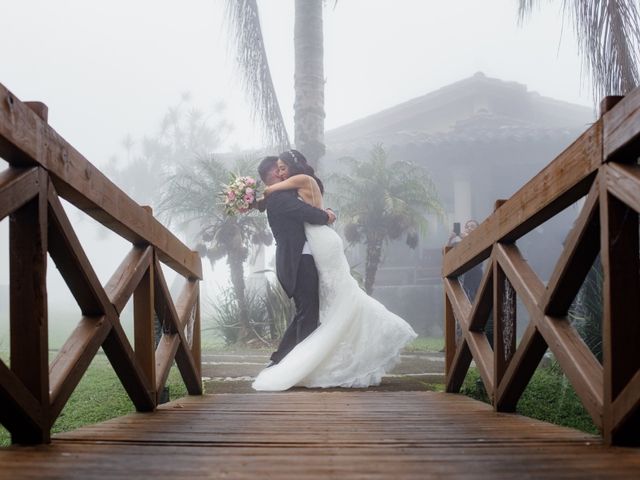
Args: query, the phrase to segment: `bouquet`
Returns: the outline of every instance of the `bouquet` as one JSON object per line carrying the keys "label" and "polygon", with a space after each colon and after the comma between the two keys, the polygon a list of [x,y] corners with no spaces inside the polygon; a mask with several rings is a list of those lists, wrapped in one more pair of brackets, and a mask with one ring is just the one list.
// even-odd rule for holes
{"label": "bouquet", "polygon": [[232,180],[229,184],[224,186],[223,192],[221,194],[226,214],[232,216],[249,211],[258,198],[259,183],[253,178],[248,176],[243,176],[232,174]]}

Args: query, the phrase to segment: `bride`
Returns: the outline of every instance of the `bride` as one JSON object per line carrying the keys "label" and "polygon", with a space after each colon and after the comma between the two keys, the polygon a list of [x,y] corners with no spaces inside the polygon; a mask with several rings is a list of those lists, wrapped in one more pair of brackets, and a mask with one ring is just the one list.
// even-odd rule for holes
{"label": "bride", "polygon": [[[291,350],[280,362],[261,371],[252,385],[256,391],[283,391],[295,386],[314,387],[366,387],[380,384],[383,375],[398,362],[401,349],[417,335],[408,323],[388,310],[380,303],[365,293],[351,275],[349,265],[345,257],[341,238],[331,227],[324,225],[305,224],[305,234],[318,271],[320,311],[319,327]],[[321,184],[301,153],[296,150],[290,150],[279,154],[278,164],[279,176],[284,180],[266,188],[265,195],[281,190],[297,190],[298,196],[307,203],[323,209]]]}

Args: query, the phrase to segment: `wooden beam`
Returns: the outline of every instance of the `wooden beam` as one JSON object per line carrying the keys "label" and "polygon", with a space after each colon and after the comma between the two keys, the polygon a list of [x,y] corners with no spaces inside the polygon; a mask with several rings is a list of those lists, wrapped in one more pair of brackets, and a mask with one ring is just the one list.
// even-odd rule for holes
{"label": "wooden beam", "polygon": [[541,313],[534,317],[535,324],[551,351],[593,420],[595,425],[601,427],[603,423],[602,415],[603,403],[603,368],[591,352],[578,333],[569,322],[565,316],[561,318],[546,316]]}
{"label": "wooden beam", "polygon": [[161,268],[157,259],[155,259],[155,269],[154,273],[155,283],[155,309],[157,314],[169,328],[170,333],[177,333],[180,339],[180,343],[177,350],[175,360],[188,392],[192,395],[198,395],[202,394],[202,382],[200,376],[198,375],[199,369],[196,365],[188,343],[184,335],[183,329],[176,310],[174,306]]}
{"label": "wooden beam", "polygon": [[528,384],[543,356],[547,349],[547,345],[535,326],[535,322],[529,322],[527,327],[513,356],[506,368],[499,384],[496,390],[495,399],[495,406],[496,410],[504,412],[514,412],[521,396]]}
{"label": "wooden beam", "polygon": [[447,373],[445,380],[445,391],[449,393],[457,393],[459,392],[469,368],[473,357],[467,343],[463,338],[455,352],[451,367]]}
{"label": "wooden beam", "polygon": [[110,319],[112,327],[104,341],[102,347],[110,362],[133,403],[138,411],[153,411],[157,404],[154,392],[156,387],[147,379],[145,374],[138,362],[135,353],[130,344],[117,318],[117,316]]}
{"label": "wooden beam", "polygon": [[120,314],[133,294],[137,285],[138,285],[152,263],[153,253],[153,247],[133,246],[132,250],[126,256],[105,286],[106,293],[115,310]]}
{"label": "wooden beam", "polygon": [[[155,326],[154,303],[154,270],[150,265],[146,272],[141,279],[134,292],[134,326],[135,348],[136,357],[150,384],[155,387]],[[156,398],[156,391],[151,393]]]}
{"label": "wooden beam", "polygon": [[587,409],[597,426],[601,424],[602,400],[602,368],[574,328],[570,325],[565,316],[560,318],[545,316],[540,305],[544,290],[544,286],[515,246],[501,246],[496,246],[496,259],[500,263],[513,286],[529,312],[531,320],[542,336]]}
{"label": "wooden beam", "polygon": [[[444,317],[445,351],[445,377],[448,378],[453,365],[454,358],[456,355],[456,320],[451,305],[451,303],[446,293],[446,290],[443,291],[444,301]],[[452,247],[446,245],[443,249],[443,257]]]}
{"label": "wooden beam", "polygon": [[637,353],[637,349],[640,344],[640,297],[640,278],[638,274],[640,270],[638,220],[638,213],[608,192],[607,183],[601,184],[600,211],[602,227],[602,261],[604,277],[603,294],[603,340],[604,396],[604,438],[606,443],[619,444],[635,444],[640,442],[640,412],[625,417],[624,424],[615,425],[613,405],[617,398],[640,368],[640,357]]}
{"label": "wooden beam", "polygon": [[469,331],[484,331],[485,326],[492,309],[493,295],[493,261],[486,266],[486,267],[481,280],[470,315],[469,326]]}
{"label": "wooden beam", "polygon": [[623,426],[635,416],[640,408],[640,369],[636,373],[617,397],[612,406],[612,423],[614,431]]}
{"label": "wooden beam", "polygon": [[23,384],[19,378],[0,360],[0,406],[0,422],[11,432],[25,430],[25,424],[27,431],[37,431],[47,429],[40,402],[34,396]]}
{"label": "wooden beam", "polygon": [[99,317],[107,313],[111,304],[89,260],[86,255],[58,198],[54,187],[50,184],[49,193],[49,253],[78,304],[84,316]]}
{"label": "wooden beam", "polygon": [[457,276],[489,256],[493,244],[497,242],[509,243],[516,240],[567,207],[586,194],[601,163],[601,124],[598,120],[570,146],[500,207],[452,250],[445,255],[443,262],[443,275],[448,277]]}
{"label": "wooden beam", "polygon": [[165,385],[178,349],[180,343],[180,339],[177,333],[165,333],[162,336],[155,352],[155,382],[156,392],[161,392]]}
{"label": "wooden beam", "polygon": [[[494,385],[499,385],[508,366],[516,350],[516,292],[503,270],[499,262],[495,261],[493,265],[493,353],[493,381]],[[493,249],[499,249],[501,245],[497,244]],[[493,404],[497,409],[497,404]]]}
{"label": "wooden beam", "polygon": [[472,355],[489,396],[493,394],[493,353],[485,334],[482,332],[469,332],[468,320],[471,309],[469,300],[458,280],[452,280],[445,277],[444,282],[445,289],[450,300],[453,310],[455,316],[458,320],[466,343]]}
{"label": "wooden beam", "polygon": [[39,177],[38,168],[30,168],[26,169],[11,167],[0,173],[0,220],[21,207],[36,196],[40,189],[38,181]]}
{"label": "wooden beam", "polygon": [[580,214],[576,220],[565,242],[563,251],[550,278],[541,301],[541,307],[547,314],[558,317],[566,315],[569,308],[581,286],[599,252],[600,246],[600,229],[598,201],[599,197],[599,184],[597,179],[593,185]]}
{"label": "wooden beam", "polygon": [[83,317],[50,365],[51,402],[50,425],[52,426],[78,384],[110,330],[111,326],[104,316],[98,317]]}
{"label": "wooden beam", "polygon": [[613,163],[609,163],[603,169],[603,177],[606,184],[606,189],[614,196],[637,212],[640,212],[640,166],[636,165],[628,165]]}
{"label": "wooden beam", "polygon": [[[612,160],[630,162],[634,162],[638,155],[637,153],[638,141],[640,137],[640,89],[636,88],[626,96],[602,116],[603,128],[603,161],[607,162]],[[632,151],[636,148],[636,152]]]}
{"label": "wooden beam", "polygon": [[190,250],[153,217],[114,184],[25,104],[0,84],[0,155],[13,166],[34,166],[39,165],[48,170],[60,195],[101,223],[133,243],[147,242],[156,247],[161,260],[186,277],[203,278],[199,254]]}
{"label": "wooden beam", "polygon": [[13,443],[50,443],[50,433],[47,421],[49,414],[48,337],[48,317],[46,281],[48,236],[47,231],[47,172],[38,168],[39,195],[11,214],[10,219],[9,234],[10,258],[9,262],[10,280],[10,363],[12,372],[40,404],[43,422],[38,425],[29,422],[11,431]]}

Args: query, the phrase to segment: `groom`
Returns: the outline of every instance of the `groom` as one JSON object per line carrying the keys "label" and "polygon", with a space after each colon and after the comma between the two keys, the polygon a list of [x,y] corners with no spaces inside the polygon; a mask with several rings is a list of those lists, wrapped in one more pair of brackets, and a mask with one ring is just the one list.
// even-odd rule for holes
{"label": "groom", "polygon": [[[293,297],[296,309],[294,317],[285,332],[278,348],[271,356],[270,365],[277,363],[293,348],[317,328],[319,317],[319,298],[318,273],[311,253],[306,243],[304,223],[325,225],[335,222],[335,216],[332,211],[324,211],[300,201],[295,190],[272,192],[266,199],[266,206],[268,221],[276,242],[276,275],[289,298]],[[261,162],[257,170],[263,182],[268,186],[281,181],[278,175],[277,156],[267,156]]]}

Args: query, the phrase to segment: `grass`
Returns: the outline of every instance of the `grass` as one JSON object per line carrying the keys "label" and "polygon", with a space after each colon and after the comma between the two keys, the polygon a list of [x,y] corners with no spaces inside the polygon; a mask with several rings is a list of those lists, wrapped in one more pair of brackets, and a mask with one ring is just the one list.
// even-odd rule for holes
{"label": "grass", "polygon": [[419,337],[415,339],[405,347],[405,351],[414,353],[425,352],[441,352],[444,348],[444,337]]}
{"label": "grass", "polygon": [[[599,434],[598,430],[569,382],[555,365],[537,369],[519,401],[515,411],[522,415],[555,424],[573,428],[592,434]],[[475,399],[490,403],[480,379],[477,369],[472,368],[467,375],[460,392]]]}
{"label": "grass", "polygon": [[[135,409],[109,362],[104,354],[98,354],[95,358],[75,390],[52,428],[52,433],[58,433],[73,430],[82,426],[96,423],[134,412]],[[188,394],[175,365],[171,370],[167,383],[169,387],[171,399],[180,398]],[[10,433],[0,425],[0,446],[10,446]]]}

